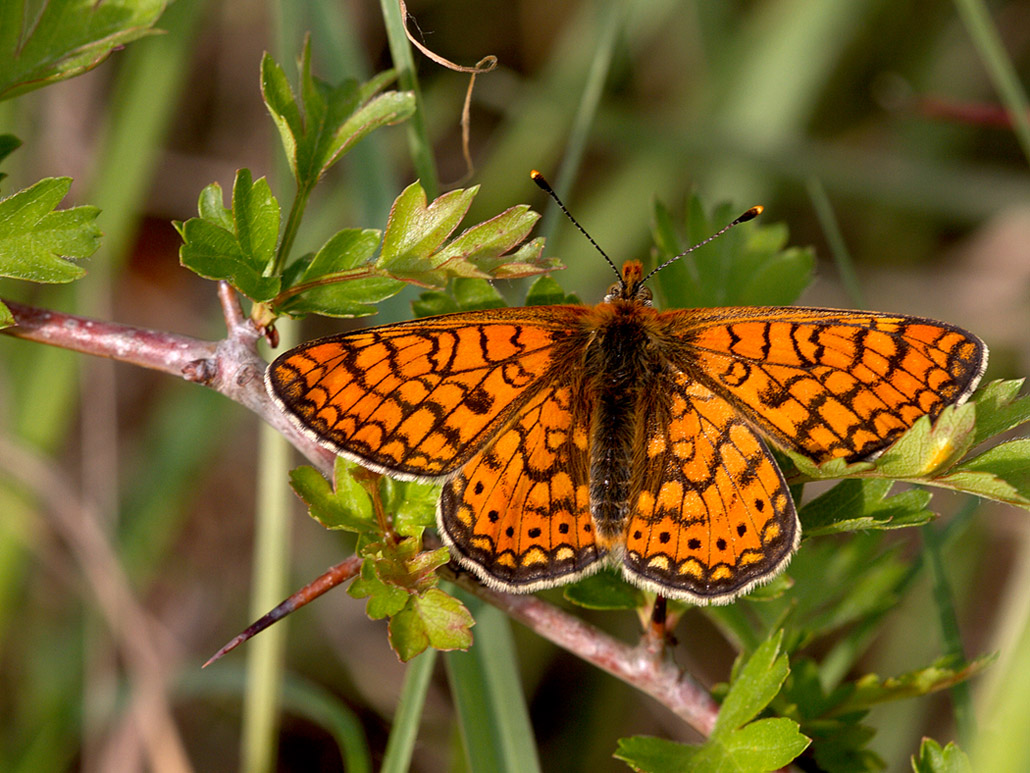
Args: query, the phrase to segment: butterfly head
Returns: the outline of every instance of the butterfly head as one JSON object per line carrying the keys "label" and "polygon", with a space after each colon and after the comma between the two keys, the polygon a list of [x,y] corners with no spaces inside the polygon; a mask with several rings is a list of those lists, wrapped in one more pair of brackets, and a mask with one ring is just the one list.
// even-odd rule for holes
{"label": "butterfly head", "polygon": [[603,301],[611,303],[617,300],[630,301],[647,305],[652,305],[652,291],[643,284],[645,278],[643,266],[640,261],[632,260],[624,262],[619,281],[610,286]]}

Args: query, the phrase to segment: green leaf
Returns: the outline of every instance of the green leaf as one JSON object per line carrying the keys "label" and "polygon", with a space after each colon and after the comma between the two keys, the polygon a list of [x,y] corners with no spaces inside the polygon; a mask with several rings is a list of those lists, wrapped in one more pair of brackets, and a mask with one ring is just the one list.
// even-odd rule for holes
{"label": "green leaf", "polygon": [[98,249],[101,233],[95,222],[99,211],[96,207],[82,206],[61,210],[54,209],[67,193],[71,184],[71,178],[47,178],[0,201],[0,275],[37,282],[56,283],[70,282],[84,275],[86,271],[69,260],[91,256]]}
{"label": "green leaf", "polygon": [[378,534],[379,526],[374,517],[371,500],[366,490],[353,477],[350,472],[358,466],[337,456],[334,471],[335,486],[331,487],[328,481],[314,468],[305,466],[290,472],[291,486],[308,507],[310,515],[325,527],[368,534]]}
{"label": "green leaf", "polygon": [[786,766],[808,747],[810,740],[799,732],[797,723],[787,718],[770,718],[756,721],[740,729],[734,730],[718,738],[714,737],[701,746],[689,746],[661,739],[640,736],[619,740],[618,749],[614,756],[624,761],[635,770],[650,773],[721,773],[728,770],[737,773],[767,773]]}
{"label": "green leaf", "polygon": [[978,495],[1024,508],[1030,508],[1030,439],[1024,438],[1001,444],[965,462],[946,475],[934,479],[933,484]]}
{"label": "green leaf", "polygon": [[801,473],[813,479],[826,479],[856,476],[924,481],[936,485],[940,475],[967,453],[974,443],[977,409],[975,403],[970,402],[957,406],[947,406],[933,423],[927,415],[919,418],[912,427],[873,461],[861,461],[850,463],[839,457],[820,464],[788,450],[782,451]]}
{"label": "green leaf", "polygon": [[0,101],[82,73],[100,64],[116,49],[152,32],[151,28],[164,10],[164,0],[107,0],[99,3],[92,0],[50,0],[40,3],[23,0],[5,0],[0,6]]}
{"label": "green leaf", "polygon": [[[21,141],[15,135],[9,134],[0,134],[0,163],[16,149],[22,145]],[[0,172],[0,182],[8,175]]]}
{"label": "green leaf", "polygon": [[436,588],[414,597],[414,606],[423,623],[431,646],[439,650],[467,649],[472,643],[471,628],[474,624],[474,620],[466,607],[457,599]]}
{"label": "green leaf", "polygon": [[434,526],[436,522],[436,512],[440,489],[438,485],[384,478],[380,486],[384,506],[388,512],[392,514],[394,530],[402,536],[421,537],[423,530]]}
{"label": "green leaf", "polygon": [[901,528],[925,523],[932,519],[933,515],[927,508],[931,494],[925,490],[912,489],[888,498],[893,482],[885,479],[850,479],[841,482],[826,492],[803,506],[799,512],[805,537],[860,530]]}
{"label": "green leaf", "polygon": [[838,716],[868,709],[876,704],[921,696],[944,689],[971,678],[980,673],[996,660],[996,655],[985,655],[965,663],[957,664],[946,658],[942,659],[930,666],[893,677],[883,679],[875,674],[868,674],[855,681],[853,692],[833,709],[830,716]]}
{"label": "green leaf", "polygon": [[309,38],[305,43],[299,65],[302,106],[298,102],[282,68],[266,53],[260,66],[263,98],[278,129],[290,167],[299,187],[310,189],[327,170],[368,133],[379,127],[404,120],[414,113],[415,101],[413,93],[392,91],[376,95],[380,90],[394,80],[394,72],[382,73],[363,85],[352,79],[348,79],[335,86],[322,81],[312,75],[310,42]]}
{"label": "green leaf", "polygon": [[423,594],[412,594],[403,609],[391,617],[389,624],[389,637],[391,646],[402,661],[406,662],[423,651],[429,646],[443,650],[466,649],[473,643],[470,628],[475,623],[462,603],[438,589],[432,589]]}
{"label": "green leaf", "polygon": [[967,755],[953,742],[948,743],[943,749],[935,739],[923,738],[918,755],[913,757],[911,761],[913,773],[973,773],[972,765]]}
{"label": "green leaf", "polygon": [[619,575],[608,569],[603,569],[595,574],[565,587],[563,593],[566,599],[579,606],[591,609],[636,609],[643,606],[647,601],[646,595],[638,588],[628,583]]}
{"label": "green leaf", "polygon": [[714,736],[742,726],[759,714],[778,693],[789,672],[788,656],[780,652],[783,636],[783,631],[778,631],[758,647],[740,670],[724,700],[712,732]]}
{"label": "green leaf", "polygon": [[371,620],[383,619],[398,614],[408,603],[410,593],[407,589],[385,582],[378,577],[375,571],[375,562],[367,558],[362,564],[359,576],[354,579],[348,588],[348,594],[355,599],[367,598],[366,613]]}
{"label": "green leaf", "polygon": [[553,277],[544,275],[537,278],[530,287],[527,293],[525,301],[526,306],[571,304],[580,305],[581,301],[575,294],[566,294],[559,284]]}
{"label": "green leaf", "polygon": [[[764,225],[749,223],[734,228],[717,239],[672,263],[656,275],[655,284],[667,306],[686,308],[733,305],[786,305],[794,302],[810,281],[814,267],[814,253],[809,249],[785,248],[789,234],[783,224]],[[656,204],[653,223],[657,260],[660,264],[711,236],[740,214],[739,210],[724,204],[716,208],[710,218],[696,194],[688,203],[685,224],[685,238],[680,236],[666,207]]]}
{"label": "green leaf", "polygon": [[390,214],[377,267],[394,277],[425,286],[442,287],[448,279],[456,277],[486,279],[515,278],[538,274],[561,266],[555,259],[542,259],[543,241],[539,238],[514,249],[524,239],[539,216],[523,205],[514,207],[487,221],[470,227],[451,242],[446,242],[465,216],[479,188],[459,189],[445,193],[429,204],[420,183],[415,182],[403,191],[395,201]]}
{"label": "green leaf", "polygon": [[876,460],[877,473],[886,477],[915,479],[927,477],[938,471],[946,469],[967,453],[973,444],[976,415],[975,403],[966,403],[959,406],[947,406],[932,424],[928,416],[921,418]]}
{"label": "green leaf", "polygon": [[413,313],[415,318],[423,318],[448,313],[453,313],[459,310],[456,300],[448,293],[440,291],[427,291],[420,294],[418,298],[412,302]]}
{"label": "green leaf", "polygon": [[231,211],[224,208],[221,188],[216,182],[204,188],[198,203],[199,217],[175,224],[184,242],[180,249],[180,263],[205,278],[227,281],[244,295],[254,301],[268,301],[279,292],[280,278],[263,275],[273,263],[280,222],[279,205],[264,177],[252,182],[250,171],[242,168],[236,174]]}
{"label": "green leaf", "polygon": [[[456,265],[471,264],[492,275],[494,271],[503,261],[502,255],[519,244],[527,237],[540,216],[526,205],[517,205],[490,219],[469,228],[439,251],[436,256],[438,264],[452,263]],[[476,188],[469,191],[479,191]]]}
{"label": "green leaf", "polygon": [[372,229],[344,229],[329,239],[296,277],[291,276],[289,287],[312,285],[300,293],[288,297],[279,307],[280,311],[296,316],[310,312],[335,317],[356,317],[374,314],[378,303],[394,295],[404,287],[403,282],[381,275],[370,263],[380,241],[380,231]]}
{"label": "green leaf", "polygon": [[388,628],[390,645],[402,662],[406,662],[422,652],[429,646],[429,638],[425,624],[415,608],[414,597],[409,595],[405,607],[391,617]]}
{"label": "green leaf", "polygon": [[467,311],[484,309],[501,308],[506,306],[504,299],[496,289],[486,280],[481,279],[459,278],[453,281],[452,294],[460,311]]}
{"label": "green leaf", "polygon": [[1012,429],[1030,420],[1030,395],[1016,400],[1015,398],[1024,383],[1023,379],[1015,380],[991,382],[980,389],[973,398],[976,405],[976,429],[972,445],[975,447],[990,437]]}
{"label": "green leaf", "polygon": [[381,254],[377,266],[388,269],[396,275],[405,275],[427,273],[436,267],[429,259],[455,230],[463,219],[478,191],[478,186],[467,189],[459,189],[443,194],[428,205],[426,193],[417,181],[410,185],[397,197],[390,211]]}

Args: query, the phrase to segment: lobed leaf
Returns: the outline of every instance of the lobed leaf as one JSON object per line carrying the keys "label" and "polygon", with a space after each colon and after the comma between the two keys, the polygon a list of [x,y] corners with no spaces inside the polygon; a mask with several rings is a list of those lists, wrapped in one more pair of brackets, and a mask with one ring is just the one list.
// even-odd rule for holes
{"label": "lobed leaf", "polygon": [[1030,395],[1017,400],[1016,396],[1024,383],[1023,379],[1003,381],[994,381],[984,386],[976,393],[974,400],[977,407],[976,416],[976,426],[972,446],[976,446],[994,436],[1030,421]]}
{"label": "lobed leaf", "polygon": [[471,627],[475,624],[470,613],[460,601],[438,589],[432,589],[422,594],[411,594],[404,608],[391,617],[389,624],[389,638],[391,646],[402,661],[407,662],[430,646],[442,650],[467,649],[472,643]]}
{"label": "lobed leaf", "polygon": [[926,508],[932,495],[925,490],[913,489],[888,498],[893,482],[885,479],[848,479],[839,483],[828,491],[801,507],[799,513],[805,538],[849,531],[899,528],[927,523],[934,515]]}
{"label": "lobed leaf", "polygon": [[924,737],[917,756],[913,756],[911,760],[912,768],[914,773],[973,773],[972,765],[968,757],[954,742],[949,742],[943,749],[938,742],[932,739]]}
{"label": "lobed leaf", "polygon": [[966,680],[980,673],[996,659],[996,655],[985,655],[965,663],[957,664],[946,658],[930,666],[893,677],[883,679],[872,673],[855,680],[853,692],[830,712],[830,716],[838,716],[857,711],[863,711],[879,703],[921,696],[944,689]]}
{"label": "lobed leaf", "polygon": [[335,462],[333,487],[315,468],[304,466],[290,472],[290,481],[293,489],[309,509],[309,514],[326,528],[350,531],[362,534],[378,534],[379,527],[374,517],[371,500],[366,490],[350,473],[357,465],[338,456]]}
{"label": "lobed leaf", "polygon": [[[689,308],[734,305],[786,305],[794,302],[811,280],[814,268],[814,254],[811,249],[787,248],[788,232],[784,224],[763,225],[755,223],[736,227],[719,238],[672,263],[655,276],[655,283],[667,306]],[[661,264],[709,237],[739,215],[740,211],[725,205],[718,206],[710,217],[696,194],[687,203],[683,237],[679,232],[672,215],[664,205],[656,204],[653,223],[657,262]]]}
{"label": "lobed leaf", "polygon": [[723,702],[712,733],[713,737],[740,727],[754,718],[769,704],[779,691],[789,672],[788,657],[780,651],[783,639],[783,631],[778,631],[757,648],[740,669],[739,673],[733,681]]}
{"label": "lobed leaf", "polygon": [[581,300],[574,294],[566,294],[557,281],[549,275],[537,277],[532,284],[527,292],[524,305],[528,306],[572,304],[581,305]]}
{"label": "lobed leaf", "polygon": [[381,73],[363,85],[349,78],[334,86],[317,79],[311,71],[310,40],[306,40],[299,64],[301,104],[297,99],[280,65],[268,53],[263,57],[261,68],[262,96],[277,128],[292,172],[299,188],[309,189],[352,147],[374,129],[407,119],[415,110],[414,93],[393,91],[377,94],[396,77],[392,71]]}
{"label": "lobed leaf", "polygon": [[714,736],[705,744],[698,746],[680,744],[662,739],[640,736],[619,740],[618,749],[614,756],[622,760],[635,770],[650,773],[681,773],[686,770],[695,773],[722,773],[726,771],[737,773],[766,773],[786,766],[805,750],[811,741],[799,732],[797,723],[785,718],[770,718],[757,721],[718,737]]}
{"label": "lobed leaf", "polygon": [[275,297],[280,288],[280,278],[266,275],[274,260],[280,222],[280,208],[264,177],[253,182],[249,169],[240,169],[234,181],[232,210],[224,208],[221,187],[216,183],[207,186],[201,194],[198,204],[199,217],[175,224],[183,240],[180,250],[180,261],[183,266],[206,278],[226,281],[253,301],[266,301]]}
{"label": "lobed leaf", "polygon": [[946,475],[934,479],[933,484],[977,495],[1025,508],[1030,508],[1030,439],[1024,438],[1000,444],[958,466]]}
{"label": "lobed leaf", "polygon": [[88,71],[101,63],[115,50],[138,38],[153,33],[152,28],[164,10],[165,0],[49,0],[43,4],[24,0],[5,0],[0,6],[0,101]]}
{"label": "lobed leaf", "polygon": [[[67,193],[71,184],[71,178],[47,178],[0,201],[0,276],[49,283],[65,283],[80,278],[86,271],[70,259],[90,257],[98,248],[101,234],[95,222],[99,211],[96,207],[82,206],[61,210],[54,209]],[[4,306],[0,311],[0,325],[13,323],[8,310]]]}
{"label": "lobed leaf", "polygon": [[380,241],[380,231],[372,229],[344,229],[329,239],[313,257],[306,257],[292,265],[295,270],[283,275],[287,287],[310,286],[302,292],[291,295],[278,306],[278,310],[295,316],[312,313],[335,317],[356,317],[374,314],[378,303],[394,295],[403,288],[404,283],[383,275],[369,267]]}

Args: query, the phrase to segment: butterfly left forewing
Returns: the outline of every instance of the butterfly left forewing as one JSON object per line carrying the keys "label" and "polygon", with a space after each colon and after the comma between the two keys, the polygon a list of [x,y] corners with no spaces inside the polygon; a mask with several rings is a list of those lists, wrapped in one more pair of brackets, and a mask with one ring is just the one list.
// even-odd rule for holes
{"label": "butterfly left forewing", "polygon": [[370,468],[400,476],[429,479],[447,476],[474,454],[543,383],[554,368],[564,367],[570,350],[582,334],[577,323],[584,310],[572,306],[488,310],[447,315],[384,326],[313,340],[279,356],[266,371],[267,388],[286,413],[319,443]]}
{"label": "butterfly left forewing", "polygon": [[639,425],[622,569],[630,580],[663,595],[702,604],[725,603],[774,576],[786,565],[800,537],[800,526],[785,481],[761,438],[729,403],[681,371],[650,391],[640,415],[646,419]]}

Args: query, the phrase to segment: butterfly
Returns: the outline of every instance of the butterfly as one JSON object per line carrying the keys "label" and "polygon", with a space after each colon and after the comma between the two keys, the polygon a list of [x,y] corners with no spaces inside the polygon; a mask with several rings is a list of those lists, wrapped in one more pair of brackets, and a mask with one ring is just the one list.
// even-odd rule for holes
{"label": "butterfly", "polygon": [[[629,260],[599,305],[555,305],[462,312],[380,326],[310,341],[279,356],[266,371],[266,386],[275,402],[313,440],[348,459],[392,477],[442,483],[437,511],[439,531],[458,561],[488,585],[508,592],[529,592],[577,580],[608,564],[617,565],[628,581],[657,594],[698,604],[726,604],[784,569],[802,535],[797,510],[769,444],[819,462],[839,458],[853,462],[877,456],[923,416],[933,417],[972,394],[986,366],[987,348],[979,338],[956,326],[921,318],[873,312],[793,307],[730,307],[659,311],[654,307],[641,262]],[[757,215],[756,207],[730,226]],[[537,172],[533,179],[553,195]]]}

